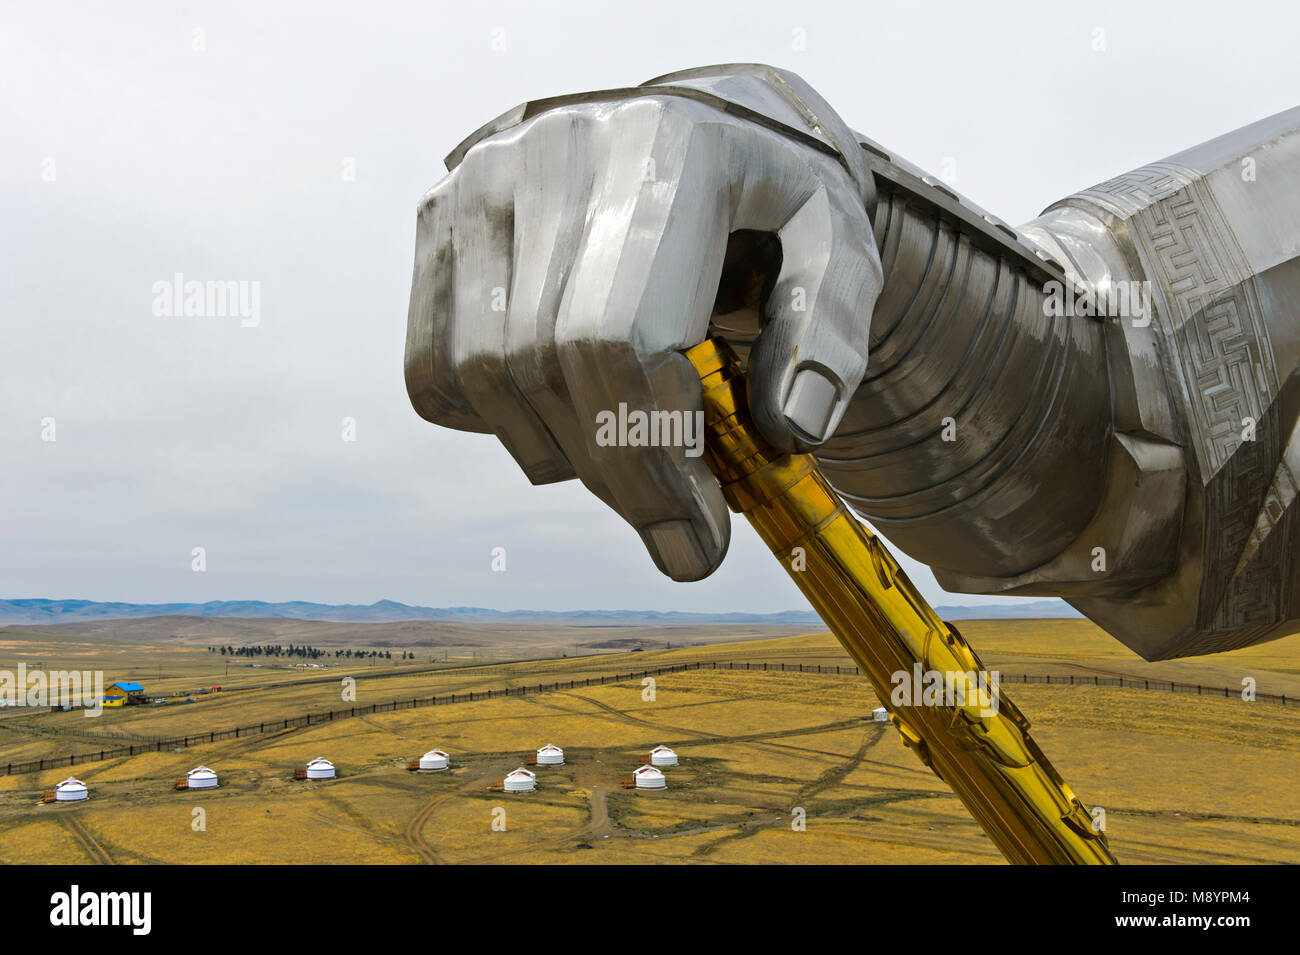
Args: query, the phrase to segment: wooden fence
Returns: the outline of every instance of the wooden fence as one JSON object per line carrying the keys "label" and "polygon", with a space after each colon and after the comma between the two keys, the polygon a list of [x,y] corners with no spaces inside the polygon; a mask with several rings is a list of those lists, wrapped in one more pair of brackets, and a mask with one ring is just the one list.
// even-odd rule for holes
{"label": "wooden fence", "polygon": [[[180,736],[140,740],[122,746],[19,763],[10,762],[2,767],[4,775],[16,775],[153,752],[185,748],[193,745],[311,726],[366,715],[429,706],[440,706],[626,682],[669,673],[698,670],[735,670],[853,675],[862,675],[857,666],[758,662],[698,661],[618,674],[501,689],[473,690],[431,697],[389,701],[285,718],[224,730]],[[1122,687],[1234,698],[1240,696],[1240,690],[1159,680],[1077,675],[1000,675],[1000,683],[1039,683],[1056,685]],[[1256,701],[1293,705],[1300,701],[1294,696],[1259,693]]]}

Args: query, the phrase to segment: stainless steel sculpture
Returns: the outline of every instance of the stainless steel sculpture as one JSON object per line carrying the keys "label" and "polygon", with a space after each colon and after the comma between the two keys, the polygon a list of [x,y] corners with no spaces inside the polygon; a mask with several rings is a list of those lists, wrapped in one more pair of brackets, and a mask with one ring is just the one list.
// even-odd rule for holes
{"label": "stainless steel sculpture", "polygon": [[405,376],[415,410],[438,425],[496,434],[535,484],[577,478],[637,528],[660,569],[680,581],[707,576],[726,554],[730,517],[709,468],[680,445],[606,446],[596,440],[596,416],[622,405],[654,412],[699,410],[699,379],[681,351],[716,333],[747,360],[751,405],[761,431],[779,449],[815,452],[822,472],[851,506],[954,591],[1062,596],[1146,659],[1219,652],[1300,630],[1295,498],[1300,482],[1300,263],[1300,109],[1280,114],[1053,204],[1039,218],[1014,230],[881,146],[855,134],[798,76],[759,65],[727,65],[671,74],[643,85],[527,103],[483,127],[448,156],[449,174],[420,204]]}

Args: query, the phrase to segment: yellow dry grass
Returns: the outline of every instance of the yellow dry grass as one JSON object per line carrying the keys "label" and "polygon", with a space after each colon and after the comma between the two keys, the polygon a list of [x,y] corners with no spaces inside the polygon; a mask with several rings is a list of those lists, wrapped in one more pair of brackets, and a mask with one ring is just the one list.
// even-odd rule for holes
{"label": "yellow dry grass", "polygon": [[[639,681],[387,713],[21,776],[0,776],[0,861],[9,863],[99,861],[127,863],[479,863],[999,862],[999,856],[954,796],[903,747],[892,727],[868,721],[877,697],[863,678],[830,674],[703,670],[659,675],[650,700]],[[1131,689],[1032,685],[1004,687],[1031,720],[1037,741],[1085,802],[1105,809],[1112,848],[1123,863],[1300,862],[1300,803],[1292,784],[1300,775],[1300,713],[1275,704]],[[358,682],[359,701],[562,680],[699,658],[845,663],[836,646],[824,634],[785,639],[594,659],[553,661]],[[188,706],[129,710],[114,727],[141,734],[193,733],[339,705],[335,686],[310,685],[251,691]],[[990,665],[1096,666],[1132,674],[1145,666],[1098,642],[1092,628],[1078,621],[1021,622],[1000,622],[979,648]],[[1248,669],[1279,685],[1297,672],[1293,639],[1218,660],[1161,664],[1175,673],[1229,678]],[[546,741],[565,748],[566,766],[537,768],[539,789],[529,794],[492,793],[486,789]],[[679,751],[666,793],[624,791],[620,783],[659,742]],[[0,731],[0,759],[22,752],[87,751],[88,741]],[[92,798],[75,806],[37,806],[37,794],[70,774],[87,781]],[[222,788],[212,792],[175,792],[171,781],[201,762],[219,770]],[[405,761],[436,745],[452,753],[453,770],[435,774],[408,773]],[[317,755],[334,761],[338,780],[295,783],[291,771]],[[95,724],[76,714],[51,714],[35,728]],[[505,811],[505,831],[492,828],[497,808]],[[196,831],[194,809],[203,809],[204,827]]]}

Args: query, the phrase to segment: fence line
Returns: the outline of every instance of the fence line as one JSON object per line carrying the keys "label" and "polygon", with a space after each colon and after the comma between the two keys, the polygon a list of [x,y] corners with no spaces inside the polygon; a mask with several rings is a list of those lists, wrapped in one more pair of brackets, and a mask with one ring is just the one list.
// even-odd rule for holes
{"label": "fence line", "polygon": [[[228,730],[153,739],[85,753],[4,765],[2,775],[15,775],[140,754],[187,747],[198,744],[316,725],[354,717],[426,706],[436,706],[626,682],[631,680],[690,670],[733,670],[812,673],[861,676],[858,666],[717,661],[697,661],[617,674],[502,689],[472,690],[440,696],[390,701],[262,722]],[[1000,675],[1000,682],[1009,683],[1136,688],[1231,698],[1240,694],[1227,688],[1144,679],[1074,675]],[[1296,705],[1300,700],[1285,695],[1258,693],[1256,701]]]}

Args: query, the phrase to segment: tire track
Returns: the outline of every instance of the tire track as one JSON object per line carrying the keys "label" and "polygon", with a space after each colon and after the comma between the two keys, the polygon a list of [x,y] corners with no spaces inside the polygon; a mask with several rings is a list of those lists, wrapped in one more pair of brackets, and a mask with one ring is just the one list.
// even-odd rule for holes
{"label": "tire track", "polygon": [[[773,827],[753,819],[746,819],[738,822],[733,829],[720,837],[697,847],[691,854],[691,858],[697,860],[706,859],[723,846],[752,837]],[[912,792],[900,792],[896,791],[870,797],[851,810],[845,810],[819,814],[819,819],[842,818],[867,808],[874,808],[938,796],[943,797],[952,794],[946,793],[920,791]],[[772,818],[777,825],[784,826],[788,818],[785,813],[775,813]]]}
{"label": "tire track", "polygon": [[70,813],[60,814],[60,821],[96,865],[113,865],[114,861],[75,816]]}
{"label": "tire track", "polygon": [[446,861],[433,846],[428,843],[423,834],[424,827],[435,811],[446,802],[456,797],[473,791],[477,788],[490,784],[496,777],[496,772],[477,778],[451,791],[436,794],[423,805],[408,822],[404,832],[405,842],[421,857],[423,864],[434,865],[446,865]]}
{"label": "tire track", "polygon": [[834,722],[771,732],[727,736],[713,733],[649,721],[588,697],[566,691],[564,695],[584,701],[619,719],[659,731],[667,730],[686,734],[692,737],[714,743],[743,743],[747,742],[762,743],[773,740],[856,728],[869,721],[869,717],[855,717]]}
{"label": "tire track", "polygon": [[[796,797],[801,801],[807,800],[840,783],[863,763],[868,751],[881,738],[882,732],[872,733],[872,727],[864,731],[862,741],[856,752],[845,761],[826,770],[815,780],[800,790]],[[878,724],[875,728],[882,731],[885,726]]]}
{"label": "tire track", "polygon": [[715,734],[651,721],[641,718],[592,698],[568,690],[563,695],[585,702],[624,721],[644,726],[657,731],[668,730],[700,738],[714,738]]}

